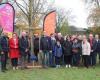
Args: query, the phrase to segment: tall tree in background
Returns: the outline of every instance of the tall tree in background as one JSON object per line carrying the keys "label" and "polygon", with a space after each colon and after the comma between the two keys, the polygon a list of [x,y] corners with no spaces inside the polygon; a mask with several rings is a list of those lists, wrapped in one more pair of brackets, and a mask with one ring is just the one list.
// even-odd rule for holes
{"label": "tall tree in background", "polygon": [[84,0],[85,3],[90,4],[95,3],[99,8],[100,4],[100,0]]}
{"label": "tall tree in background", "polygon": [[71,9],[70,9],[66,11],[65,11],[62,9],[56,9],[57,11],[57,23],[56,32],[60,32],[61,31],[61,27],[64,25],[68,25],[66,27],[68,26],[69,22],[70,21],[74,21],[74,15],[70,14],[72,13]]}
{"label": "tall tree in background", "polygon": [[[91,7],[90,9],[89,15],[87,20],[87,22],[90,26],[92,26],[92,27],[100,27],[100,0],[85,0],[88,5],[91,4],[91,6],[88,7]],[[92,7],[91,7],[92,6]]]}
{"label": "tall tree in background", "polygon": [[92,27],[100,27],[100,8],[96,8],[94,9],[93,9],[88,18],[88,23],[91,24],[92,22]]}
{"label": "tall tree in background", "polygon": [[71,33],[70,30],[70,28],[67,20],[65,20],[62,24],[61,29],[60,27],[60,32],[61,32],[63,36],[64,34],[64,36]]}

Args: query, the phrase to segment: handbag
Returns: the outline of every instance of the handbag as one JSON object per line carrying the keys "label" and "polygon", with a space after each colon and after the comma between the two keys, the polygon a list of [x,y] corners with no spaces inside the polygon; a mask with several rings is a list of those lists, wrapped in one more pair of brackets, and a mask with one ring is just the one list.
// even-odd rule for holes
{"label": "handbag", "polygon": [[30,59],[32,61],[37,61],[39,59],[33,54],[31,54]]}
{"label": "handbag", "polygon": [[72,49],[73,54],[74,53],[78,53],[78,49]]}

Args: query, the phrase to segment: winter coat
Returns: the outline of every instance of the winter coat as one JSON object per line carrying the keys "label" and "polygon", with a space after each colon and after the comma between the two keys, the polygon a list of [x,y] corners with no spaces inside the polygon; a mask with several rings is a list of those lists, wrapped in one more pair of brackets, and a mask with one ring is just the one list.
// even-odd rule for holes
{"label": "winter coat", "polygon": [[100,53],[100,40],[97,41],[96,39],[93,44],[93,52]]}
{"label": "winter coat", "polygon": [[40,50],[45,51],[50,51],[51,49],[51,41],[50,37],[44,36],[42,38],[41,36],[40,43]]}
{"label": "winter coat", "polygon": [[54,51],[56,43],[56,39],[55,38],[51,38],[51,45],[52,53],[54,53]]}
{"label": "winter coat", "polygon": [[25,49],[29,49],[29,43],[28,38],[24,37],[21,37],[19,40],[20,52],[22,56],[26,56],[27,55],[25,51],[27,50]]}
{"label": "winter coat", "polygon": [[56,57],[61,57],[62,55],[62,47],[57,45],[55,45],[55,49],[54,54]]}
{"label": "winter coat", "polygon": [[9,44],[8,37],[4,36],[3,35],[0,39],[1,51],[5,52],[9,52]]}
{"label": "winter coat", "polygon": [[75,54],[79,54],[80,45],[77,41],[77,43],[73,43],[72,46],[72,53]]}
{"label": "winter coat", "polygon": [[18,38],[14,39],[12,38],[9,40],[10,52],[9,54],[11,59],[14,58],[19,58],[20,57],[19,48],[19,39]]}
{"label": "winter coat", "polygon": [[34,50],[38,50],[39,52],[39,44],[40,46],[39,42],[39,38],[37,37],[36,39],[36,36],[33,40],[34,48]]}
{"label": "winter coat", "polygon": [[91,39],[88,40],[90,44],[91,50],[93,50],[93,45],[95,40],[94,39],[90,40]]}
{"label": "winter coat", "polygon": [[72,43],[69,41],[64,41],[63,46],[64,54],[65,56],[70,55],[72,55],[72,50],[71,52],[72,48]]}
{"label": "winter coat", "polygon": [[91,47],[89,42],[83,43],[82,41],[82,55],[90,55],[91,51]]}

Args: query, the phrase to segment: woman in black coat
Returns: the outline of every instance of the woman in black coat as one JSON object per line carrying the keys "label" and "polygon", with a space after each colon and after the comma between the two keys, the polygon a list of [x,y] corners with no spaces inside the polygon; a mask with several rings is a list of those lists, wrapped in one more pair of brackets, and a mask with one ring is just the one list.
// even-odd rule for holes
{"label": "woman in black coat", "polygon": [[72,55],[71,51],[72,49],[72,44],[70,36],[67,36],[67,37],[63,44],[64,56],[64,61],[66,65],[66,69],[68,67],[71,67],[71,63]]}
{"label": "woman in black coat", "polygon": [[33,40],[34,49],[34,53],[37,58],[36,62],[37,60],[38,62],[38,58],[39,48],[39,35],[37,34],[35,34],[35,36]]}

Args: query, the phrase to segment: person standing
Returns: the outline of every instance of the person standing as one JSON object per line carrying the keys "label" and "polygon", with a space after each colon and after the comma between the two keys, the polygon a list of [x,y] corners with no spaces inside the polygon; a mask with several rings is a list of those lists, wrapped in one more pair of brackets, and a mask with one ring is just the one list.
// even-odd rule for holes
{"label": "person standing", "polygon": [[56,42],[55,35],[56,34],[52,34],[50,35],[51,41],[51,47],[52,53],[50,53],[49,57],[50,55],[49,59],[49,62],[51,67],[55,67],[55,61],[54,50]]}
{"label": "person standing", "polygon": [[28,63],[32,62],[30,61],[31,51],[30,53],[31,47],[31,41],[30,36],[28,32],[26,32],[26,38],[28,41],[29,47],[29,51],[27,61]]}
{"label": "person standing", "polygon": [[90,66],[92,66],[93,68],[94,64],[95,53],[93,53],[93,44],[95,40],[94,41],[94,37],[93,34],[90,34],[89,37],[89,41],[91,48],[91,52],[89,62],[90,62]]}
{"label": "person standing", "polygon": [[81,62],[82,58],[82,35],[78,35],[78,42],[80,46],[79,50],[79,54],[78,61],[80,65],[82,61]]}
{"label": "person standing", "polygon": [[56,68],[59,68],[61,63],[62,51],[62,47],[60,42],[58,41],[57,40],[55,47],[54,54],[55,56],[55,60]]}
{"label": "person standing", "polygon": [[14,70],[18,69],[18,60],[20,56],[19,49],[19,41],[18,37],[16,33],[13,33],[12,37],[9,41],[10,50],[9,54],[11,61],[13,69]]}
{"label": "person standing", "polygon": [[33,40],[34,50],[34,54],[37,58],[36,62],[38,62],[38,58],[39,50],[39,44],[40,46],[39,41],[39,35],[37,34],[36,33]]}
{"label": "person standing", "polygon": [[22,32],[22,34],[20,35],[22,35],[20,39],[19,40],[20,51],[21,57],[21,69],[23,69],[27,68],[27,62],[29,51],[29,42],[27,37],[26,36],[26,32]]}
{"label": "person standing", "polygon": [[40,53],[43,53],[42,64],[43,67],[45,68],[49,66],[49,55],[52,51],[51,50],[51,41],[50,37],[48,37],[45,31],[44,31],[43,35],[40,40]]}
{"label": "person standing", "polygon": [[71,37],[69,36],[67,36],[66,40],[64,42],[62,48],[63,46],[64,54],[64,61],[66,65],[66,69],[68,66],[70,69],[71,65],[72,55],[72,46]]}
{"label": "person standing", "polygon": [[8,35],[6,32],[3,32],[3,36],[1,36],[0,41],[1,51],[0,49],[1,53],[1,71],[4,72],[7,70],[6,63],[7,65],[8,56],[9,48]]}
{"label": "person standing", "polygon": [[95,40],[93,44],[93,55],[94,53],[93,62],[93,66],[97,65],[96,64],[97,56],[98,53],[99,57],[99,63],[100,61],[100,42],[99,35],[97,33],[95,36]]}
{"label": "person standing", "polygon": [[82,54],[83,58],[84,66],[88,68],[89,66],[89,59],[91,51],[90,43],[88,41],[85,35],[83,36],[82,47]]}
{"label": "person standing", "polygon": [[[57,33],[56,40],[57,41],[59,41],[61,45],[62,46],[63,46],[64,38],[61,33]],[[62,65],[64,65],[64,54],[61,55],[63,56],[61,57],[62,61],[61,59],[62,63],[61,61]],[[64,53],[64,50],[62,48],[62,52],[63,54]]]}
{"label": "person standing", "polygon": [[78,39],[76,37],[73,41],[72,48],[72,65],[76,67],[80,66],[79,65],[79,54],[80,44],[78,43]]}

